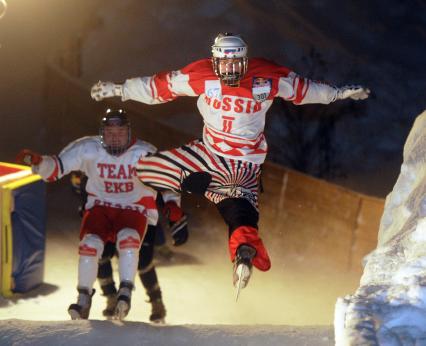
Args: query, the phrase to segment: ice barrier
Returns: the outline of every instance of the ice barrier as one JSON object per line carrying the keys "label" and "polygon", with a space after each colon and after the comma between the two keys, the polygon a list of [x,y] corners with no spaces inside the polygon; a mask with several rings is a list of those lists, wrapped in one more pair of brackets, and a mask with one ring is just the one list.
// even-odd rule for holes
{"label": "ice barrier", "polygon": [[354,294],[337,300],[335,312],[335,337],[337,346],[348,345],[426,345],[426,110],[416,120],[404,146],[403,161],[400,174],[392,191],[386,198],[385,207],[380,225],[377,248],[365,258],[365,266],[359,287]]}

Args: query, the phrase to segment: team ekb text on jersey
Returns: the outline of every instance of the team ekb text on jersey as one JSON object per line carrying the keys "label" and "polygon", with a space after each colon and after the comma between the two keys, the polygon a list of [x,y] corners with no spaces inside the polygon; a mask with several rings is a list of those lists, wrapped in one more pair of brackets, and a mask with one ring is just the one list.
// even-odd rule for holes
{"label": "team ekb text on jersey", "polygon": [[111,155],[103,148],[99,136],[91,136],[79,139],[71,143],[57,156],[45,156],[35,172],[41,175],[45,181],[54,181],[71,172],[78,170],[84,172],[88,178],[86,189],[88,197],[85,209],[87,210],[97,205],[138,211],[146,215],[149,224],[157,224],[158,214],[155,200],[156,192],[152,189],[142,184],[136,176],[135,165],[139,158],[155,152],[156,148],[150,144],[139,140],[134,141],[124,153],[118,156]]}
{"label": "team ekb text on jersey", "polygon": [[280,97],[295,104],[319,103],[328,104],[336,99],[337,89],[329,85],[313,81],[299,76],[287,68],[264,59],[253,58],[248,60],[248,70],[241,82],[239,87],[230,87],[222,84],[213,71],[210,59],[199,60],[179,70],[160,73],[153,76],[128,79],[123,85],[123,101],[130,99],[149,104],[157,104],[171,101],[180,96],[198,96],[198,108],[204,120],[203,141],[210,150],[220,156],[260,164],[266,159],[267,145],[264,134],[265,116],[275,97]]}

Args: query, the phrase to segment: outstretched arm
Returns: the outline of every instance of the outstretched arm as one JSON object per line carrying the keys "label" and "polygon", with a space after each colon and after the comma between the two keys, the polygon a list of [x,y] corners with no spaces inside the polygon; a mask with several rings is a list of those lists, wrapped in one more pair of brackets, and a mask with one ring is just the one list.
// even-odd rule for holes
{"label": "outstretched arm", "polygon": [[100,81],[93,86],[91,90],[91,96],[94,100],[99,101],[111,97],[121,97],[122,101],[133,100],[148,104],[158,104],[168,102],[173,100],[180,96],[197,96],[204,92],[204,82],[207,75],[211,77],[212,71],[211,63],[209,59],[202,59],[186,66],[179,70],[158,73],[152,76],[140,77],[128,79],[122,84]]}
{"label": "outstretched arm", "polygon": [[54,181],[58,179],[59,167],[60,164],[57,156],[49,156],[41,155],[38,153],[28,149],[22,149],[18,154],[16,158],[16,163],[31,166],[33,174],[39,174],[44,181]]}
{"label": "outstretched arm", "polygon": [[21,152],[17,155],[16,160],[17,163],[31,166],[33,173],[38,174],[42,177],[43,180],[50,182],[55,181],[74,170],[81,170],[84,154],[84,150],[85,146],[80,139],[74,142],[73,142],[63,149],[59,155],[41,155],[38,153],[28,149],[21,150]]}
{"label": "outstretched arm", "polygon": [[304,104],[317,103],[328,104],[335,101],[349,98],[355,100],[362,100],[368,98],[370,91],[369,89],[359,85],[351,85],[340,87],[340,88],[323,83],[307,79],[299,76],[293,72],[291,72],[285,77],[281,77],[279,83],[279,90],[278,95],[282,97],[286,100],[291,101],[295,104]]}

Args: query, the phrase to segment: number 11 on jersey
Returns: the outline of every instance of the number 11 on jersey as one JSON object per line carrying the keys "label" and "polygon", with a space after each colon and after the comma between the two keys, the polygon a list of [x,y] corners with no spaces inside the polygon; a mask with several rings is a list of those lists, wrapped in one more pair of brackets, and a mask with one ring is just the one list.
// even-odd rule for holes
{"label": "number 11 on jersey", "polygon": [[233,121],[234,119],[235,121],[235,117],[227,116],[222,116],[223,122],[223,132],[227,132],[227,133],[231,132]]}

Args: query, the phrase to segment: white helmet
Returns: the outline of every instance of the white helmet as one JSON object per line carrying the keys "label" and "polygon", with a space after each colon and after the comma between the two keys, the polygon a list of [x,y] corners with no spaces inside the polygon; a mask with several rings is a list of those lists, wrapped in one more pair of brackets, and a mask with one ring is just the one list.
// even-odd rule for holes
{"label": "white helmet", "polygon": [[220,33],[215,39],[214,43],[212,46],[212,59],[214,72],[221,80],[225,84],[229,86],[238,86],[239,82],[247,71],[248,64],[247,53],[248,47],[244,40],[238,35],[230,33]]}

